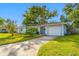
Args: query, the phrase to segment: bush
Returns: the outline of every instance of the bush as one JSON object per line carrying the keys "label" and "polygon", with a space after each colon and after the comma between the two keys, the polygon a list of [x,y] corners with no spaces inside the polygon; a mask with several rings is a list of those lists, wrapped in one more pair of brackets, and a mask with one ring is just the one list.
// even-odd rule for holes
{"label": "bush", "polygon": [[33,28],[31,27],[26,30],[26,34],[33,36],[33,35],[38,34],[38,29],[37,28]]}

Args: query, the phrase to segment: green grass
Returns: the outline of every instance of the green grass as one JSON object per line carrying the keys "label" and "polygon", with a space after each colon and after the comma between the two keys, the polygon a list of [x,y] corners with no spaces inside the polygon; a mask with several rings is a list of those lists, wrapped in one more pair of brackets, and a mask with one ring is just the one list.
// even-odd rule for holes
{"label": "green grass", "polygon": [[66,35],[68,36],[58,37],[54,39],[55,40],[50,41],[42,46],[39,50],[37,55],[40,56],[79,56],[79,35]]}
{"label": "green grass", "polygon": [[7,33],[9,34],[5,33],[0,33],[0,39],[3,38],[5,38],[11,36],[11,34]]}
{"label": "green grass", "polygon": [[8,33],[0,33],[0,45],[10,44],[18,42],[20,42],[33,39],[34,38],[40,37],[42,35],[36,35],[32,36],[21,34],[14,34],[14,36],[10,36],[12,35]]}

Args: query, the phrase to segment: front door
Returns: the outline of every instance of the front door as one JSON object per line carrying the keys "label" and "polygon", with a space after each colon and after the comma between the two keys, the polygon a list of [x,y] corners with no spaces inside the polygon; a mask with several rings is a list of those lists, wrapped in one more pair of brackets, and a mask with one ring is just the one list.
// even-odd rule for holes
{"label": "front door", "polygon": [[40,34],[46,35],[45,34],[45,27],[40,27]]}

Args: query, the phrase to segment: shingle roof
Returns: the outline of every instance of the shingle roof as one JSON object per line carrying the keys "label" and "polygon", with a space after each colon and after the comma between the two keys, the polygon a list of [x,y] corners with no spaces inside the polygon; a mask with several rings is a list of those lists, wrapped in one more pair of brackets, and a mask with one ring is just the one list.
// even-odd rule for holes
{"label": "shingle roof", "polygon": [[43,26],[57,26],[62,25],[66,25],[68,23],[62,22],[53,22],[55,23],[46,24],[40,25]]}

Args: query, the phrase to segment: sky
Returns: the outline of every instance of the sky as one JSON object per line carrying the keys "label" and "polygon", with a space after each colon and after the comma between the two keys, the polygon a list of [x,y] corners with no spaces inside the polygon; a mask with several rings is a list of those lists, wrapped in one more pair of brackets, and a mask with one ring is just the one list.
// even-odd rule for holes
{"label": "sky", "polygon": [[55,17],[49,20],[49,22],[53,21],[57,21],[55,22],[60,21],[60,17],[59,17],[62,13],[62,9],[64,8],[65,4],[63,3],[0,3],[0,17],[5,18],[3,19],[8,19],[15,20],[19,26],[20,25],[21,25],[24,18],[23,15],[27,9],[34,5],[37,6],[41,6],[46,5],[47,9],[50,11],[52,11],[56,9],[58,12],[58,16]]}

